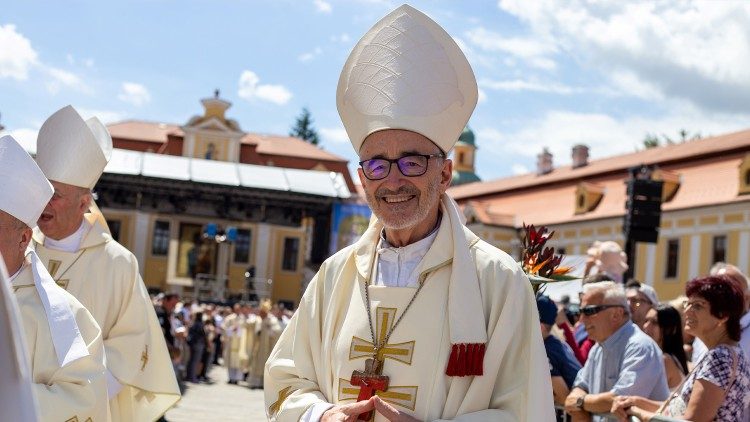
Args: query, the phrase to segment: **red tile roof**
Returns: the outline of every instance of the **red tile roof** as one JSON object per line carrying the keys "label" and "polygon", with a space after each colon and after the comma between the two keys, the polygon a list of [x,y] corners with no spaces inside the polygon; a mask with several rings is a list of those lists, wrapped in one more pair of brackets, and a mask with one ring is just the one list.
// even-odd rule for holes
{"label": "red tile roof", "polygon": [[[328,161],[347,162],[346,159],[326,151],[301,139],[287,136],[281,136],[250,133],[246,133],[241,142],[245,144],[257,146],[256,150],[259,154],[276,155],[307,158]],[[182,138],[184,133],[179,125],[136,120],[128,120],[107,125],[110,133],[113,138],[150,142],[164,144],[170,135]]]}
{"label": "red tile roof", "polygon": [[[750,200],[750,195],[739,195],[739,166],[745,156],[750,153],[750,130],[725,135],[593,161],[585,167],[574,169],[568,166],[556,169],[550,174],[540,176],[529,174],[485,182],[481,182],[450,188],[448,192],[460,202],[482,211],[475,214],[483,223],[491,225],[504,225],[488,214],[488,210],[499,216],[516,216],[516,227],[523,221],[535,224],[556,224],[621,216],[625,212],[627,168],[641,164],[659,164],[660,168],[676,173],[680,178],[680,186],[673,198],[661,206],[664,211],[698,207]],[[594,183],[604,188],[603,198],[595,209],[583,214],[575,215],[575,191],[580,182]]]}

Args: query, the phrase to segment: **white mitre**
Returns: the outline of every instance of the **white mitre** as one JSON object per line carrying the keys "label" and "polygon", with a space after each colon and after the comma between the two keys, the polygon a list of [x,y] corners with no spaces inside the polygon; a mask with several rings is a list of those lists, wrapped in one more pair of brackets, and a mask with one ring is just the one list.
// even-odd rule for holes
{"label": "white mitre", "polygon": [[449,34],[423,13],[407,5],[402,5],[375,24],[360,40],[351,53],[341,73],[337,90],[337,107],[348,135],[357,153],[368,135],[384,129],[405,129],[421,134],[432,141],[447,153],[457,141],[477,103],[478,91],[475,77],[471,67],[463,53]]}
{"label": "white mitre", "polygon": [[45,121],[40,130],[37,141],[37,162],[49,180],[86,188],[93,188],[111,157],[112,149],[112,141],[108,131],[95,116],[85,122],[72,106],[66,106],[53,114]]}
{"label": "white mitre", "polygon": [[3,136],[0,140],[0,209],[21,221],[31,228],[35,227],[40,216],[55,191],[33,159],[12,136]]}

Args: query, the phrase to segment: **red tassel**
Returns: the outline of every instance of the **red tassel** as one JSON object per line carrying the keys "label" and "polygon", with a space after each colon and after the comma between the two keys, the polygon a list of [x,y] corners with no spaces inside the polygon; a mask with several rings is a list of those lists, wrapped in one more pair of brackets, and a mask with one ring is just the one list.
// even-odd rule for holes
{"label": "red tassel", "polygon": [[446,371],[446,375],[451,376],[479,376],[483,375],[483,364],[486,347],[485,343],[472,343],[468,344],[453,344]]}

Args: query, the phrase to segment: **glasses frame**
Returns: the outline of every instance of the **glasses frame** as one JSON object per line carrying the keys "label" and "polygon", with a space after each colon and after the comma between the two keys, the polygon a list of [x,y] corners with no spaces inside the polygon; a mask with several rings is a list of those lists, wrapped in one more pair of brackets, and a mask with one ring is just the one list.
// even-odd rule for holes
{"label": "glasses frame", "polygon": [[580,310],[581,315],[589,316],[593,316],[607,309],[616,307],[625,309],[623,305],[615,304],[604,304],[602,305],[589,305],[585,307],[581,307]]}
{"label": "glasses frame", "polygon": [[[389,175],[393,164],[397,164],[396,165],[402,175],[406,177],[419,177],[425,174],[429,167],[430,158],[436,157],[445,158],[444,153],[438,153],[436,154],[407,154],[396,159],[380,158],[373,158],[360,161],[358,165],[362,168],[364,176],[369,180],[381,180],[387,178]],[[423,173],[412,175],[406,175],[398,164],[400,160],[412,157],[424,157],[427,161],[424,171]],[[383,177],[377,178],[371,178],[363,166],[364,163],[374,160],[382,160],[389,163],[388,168]]]}

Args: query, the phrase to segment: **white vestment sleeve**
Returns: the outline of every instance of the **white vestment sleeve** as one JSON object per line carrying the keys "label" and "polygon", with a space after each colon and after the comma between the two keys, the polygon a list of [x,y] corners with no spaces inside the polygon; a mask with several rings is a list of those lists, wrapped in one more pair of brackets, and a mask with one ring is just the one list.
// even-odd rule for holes
{"label": "white vestment sleeve", "polygon": [[335,405],[328,403],[317,403],[308,409],[303,415],[300,420],[300,422],[320,422],[321,419],[324,413]]}
{"label": "white vestment sleeve", "polygon": [[265,365],[264,392],[267,416],[273,421],[298,421],[307,409],[318,403],[328,403],[329,399],[320,391],[319,382],[326,382],[319,379],[327,368],[323,368],[321,362],[322,357],[321,324],[321,311],[318,301],[321,293],[316,290],[323,289],[319,282],[325,279],[325,263],[310,283],[297,309],[288,326],[279,339]]}

